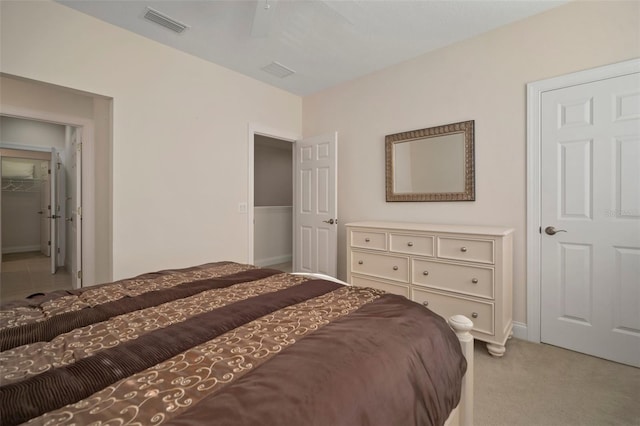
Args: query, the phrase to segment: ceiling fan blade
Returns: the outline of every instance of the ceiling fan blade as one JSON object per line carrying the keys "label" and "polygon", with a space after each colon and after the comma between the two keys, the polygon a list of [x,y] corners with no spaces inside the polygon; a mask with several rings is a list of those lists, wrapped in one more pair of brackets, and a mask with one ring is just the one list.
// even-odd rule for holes
{"label": "ceiling fan blade", "polygon": [[271,26],[271,22],[275,13],[275,9],[277,5],[278,0],[257,0],[256,5],[251,31],[251,36],[256,38],[267,37]]}

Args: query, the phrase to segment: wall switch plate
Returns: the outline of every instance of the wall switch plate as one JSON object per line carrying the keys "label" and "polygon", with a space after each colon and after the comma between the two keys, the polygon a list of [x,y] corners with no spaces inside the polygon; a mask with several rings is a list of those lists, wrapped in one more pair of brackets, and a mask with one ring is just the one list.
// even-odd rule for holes
{"label": "wall switch plate", "polygon": [[247,204],[246,202],[242,202],[238,204],[238,212],[241,213],[247,213]]}

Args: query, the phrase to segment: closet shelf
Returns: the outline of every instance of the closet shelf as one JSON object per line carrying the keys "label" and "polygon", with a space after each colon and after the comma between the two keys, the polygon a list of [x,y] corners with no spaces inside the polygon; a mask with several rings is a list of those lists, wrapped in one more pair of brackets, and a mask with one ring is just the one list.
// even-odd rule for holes
{"label": "closet shelf", "polygon": [[42,180],[40,179],[24,179],[2,178],[2,192],[28,192],[33,193],[40,192]]}

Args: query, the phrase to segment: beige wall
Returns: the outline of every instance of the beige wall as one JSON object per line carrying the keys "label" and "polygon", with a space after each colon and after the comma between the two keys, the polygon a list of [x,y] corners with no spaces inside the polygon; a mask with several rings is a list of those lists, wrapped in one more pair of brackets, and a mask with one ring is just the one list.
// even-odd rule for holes
{"label": "beige wall", "polygon": [[[526,221],[525,96],[527,83],[640,56],[640,2],[585,2],[579,1],[442,49],[407,62],[304,98],[303,103],[303,133],[305,137],[337,130],[339,134],[339,216],[342,224],[339,237],[339,275],[344,279],[346,271],[344,223],[353,221],[374,219],[441,223],[503,225],[515,228],[515,273],[514,320],[526,323],[525,244]],[[384,135],[466,120],[475,120],[476,140],[476,201],[448,203],[385,203]]]}
{"label": "beige wall", "polygon": [[247,201],[248,123],[256,123],[288,133],[301,134],[301,98],[110,25],[56,3],[47,1],[20,2],[2,1],[1,6],[0,63],[2,72],[72,88],[113,98],[113,188],[113,278],[117,279],[152,270],[184,266],[221,259],[247,261],[247,215],[238,213],[238,203]]}
{"label": "beige wall", "polygon": [[[94,116],[92,96],[45,84],[36,84],[26,79],[16,78],[0,75],[0,103],[23,109],[36,109],[44,112],[62,114],[69,116],[92,120]],[[2,38],[0,46],[4,48],[8,43]],[[0,59],[5,60],[4,52],[0,51]],[[4,12],[5,6],[0,2],[0,11]],[[5,72],[5,64],[0,63],[3,72]],[[5,35],[2,31],[0,35]]]}
{"label": "beige wall", "polygon": [[112,130],[113,126],[112,117],[113,100],[94,96],[93,101],[94,147],[94,169],[96,193],[94,200],[94,212],[96,225],[95,232],[95,269],[96,283],[100,283],[112,281],[113,271],[113,188],[112,184],[113,180],[112,170],[113,166],[112,150],[113,146]]}
{"label": "beige wall", "polygon": [[291,206],[293,202],[293,146],[291,142],[279,140],[260,135],[255,135],[254,154],[254,206]]}

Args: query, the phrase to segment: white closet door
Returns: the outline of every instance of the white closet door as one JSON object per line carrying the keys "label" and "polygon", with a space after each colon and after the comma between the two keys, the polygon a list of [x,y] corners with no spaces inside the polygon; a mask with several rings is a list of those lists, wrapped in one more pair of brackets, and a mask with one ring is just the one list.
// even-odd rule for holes
{"label": "white closet door", "polygon": [[73,289],[82,287],[82,184],[82,156],[81,129],[77,128],[71,128],[71,157],[69,174],[71,175],[71,182],[70,195],[71,199],[69,215],[69,219],[71,223],[71,242],[70,246],[72,250],[71,257],[71,269],[70,273],[72,282]]}
{"label": "white closet door", "polygon": [[640,73],[628,75],[546,92],[542,95],[541,198],[542,245],[541,251],[541,341],[626,364],[640,366]]}

